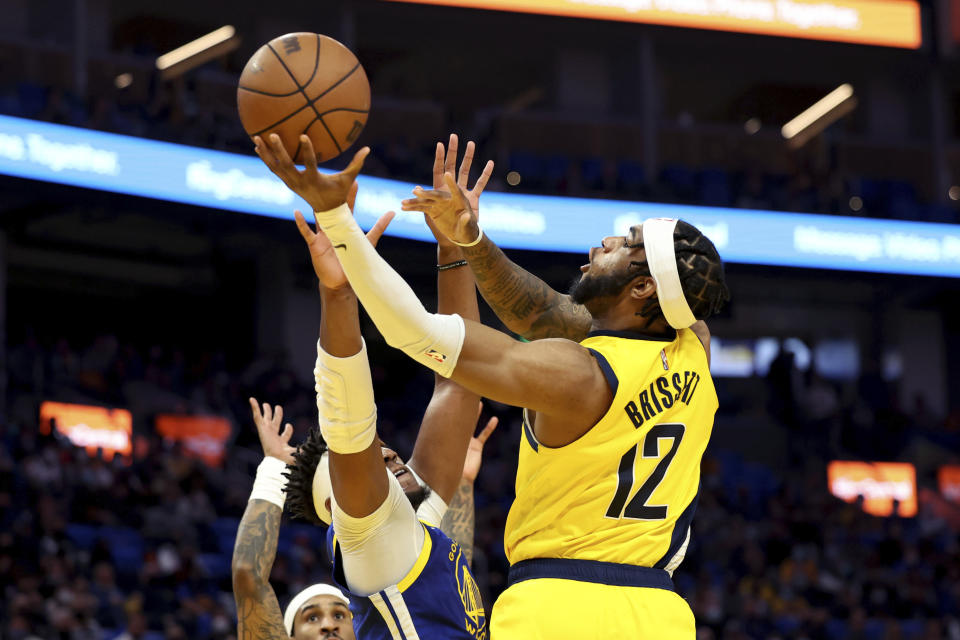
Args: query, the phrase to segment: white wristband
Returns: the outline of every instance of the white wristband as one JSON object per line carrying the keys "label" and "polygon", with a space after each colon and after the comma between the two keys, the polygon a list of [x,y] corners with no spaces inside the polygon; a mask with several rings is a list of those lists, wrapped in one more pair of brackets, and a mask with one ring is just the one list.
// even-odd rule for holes
{"label": "white wristband", "polygon": [[472,242],[464,244],[451,240],[455,245],[462,247],[471,247],[477,245],[482,239],[484,234],[482,229],[478,225],[479,234],[477,238]]}
{"label": "white wristband", "polygon": [[283,489],[287,479],[282,475],[286,469],[286,463],[274,457],[266,456],[258,467],[249,500],[258,499],[268,501],[283,509],[285,500],[285,493]]}

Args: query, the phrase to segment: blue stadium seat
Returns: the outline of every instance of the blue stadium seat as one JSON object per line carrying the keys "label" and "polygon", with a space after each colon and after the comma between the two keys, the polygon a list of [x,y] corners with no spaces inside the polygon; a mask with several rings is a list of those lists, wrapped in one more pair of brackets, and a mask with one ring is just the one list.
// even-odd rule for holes
{"label": "blue stadium seat", "polygon": [[102,527],[98,535],[106,543],[118,571],[125,573],[136,572],[142,564],[144,549],[143,539],[137,531],[133,529],[116,527]]}
{"label": "blue stadium seat", "polygon": [[883,620],[875,619],[871,618],[866,621],[864,629],[864,634],[867,640],[882,640],[885,634],[885,630],[886,626]]}
{"label": "blue stadium seat", "polygon": [[914,619],[901,622],[900,629],[904,640],[920,640],[923,636],[925,624],[923,620]]}
{"label": "blue stadium seat", "polygon": [[848,627],[846,620],[836,619],[831,619],[826,624],[827,633],[829,638],[839,640],[847,637]]}
{"label": "blue stadium seat", "polygon": [[198,555],[198,560],[200,564],[211,578],[217,580],[223,579],[231,575],[231,556],[223,554],[204,553]]}
{"label": "blue stadium seat", "polygon": [[565,179],[566,177],[570,161],[568,157],[561,155],[550,155],[543,162],[544,170],[546,178],[550,186],[555,186]]}
{"label": "blue stadium seat", "polygon": [[41,113],[46,106],[47,100],[48,88],[27,82],[21,82],[18,86],[18,92],[20,111],[20,115],[27,117],[35,117]]}
{"label": "blue stadium seat", "polygon": [[94,526],[79,524],[68,524],[66,527],[66,534],[78,547],[89,551],[94,545],[98,536],[98,529]]}
{"label": "blue stadium seat", "polygon": [[239,519],[233,518],[218,518],[210,525],[216,536],[220,553],[232,554],[234,546],[236,535],[239,525]]}
{"label": "blue stadium seat", "polygon": [[661,172],[661,179],[671,190],[675,196],[685,198],[692,197],[695,192],[695,178],[693,173],[689,168],[679,165],[671,165],[663,168]]}
{"label": "blue stadium seat", "polygon": [[604,163],[603,159],[596,157],[588,157],[581,160],[581,175],[584,187],[591,190],[600,190],[603,185]]}
{"label": "blue stadium seat", "polygon": [[729,206],[732,201],[730,182],[730,178],[728,173],[718,168],[709,168],[701,171],[699,177],[699,197],[702,204],[710,206]]}
{"label": "blue stadium seat", "polygon": [[509,171],[516,171],[521,177],[521,181],[526,183],[532,186],[536,186],[542,183],[545,173],[544,161],[538,156],[534,154],[526,152],[512,152],[509,157]]}
{"label": "blue stadium seat", "polygon": [[644,168],[640,163],[630,160],[623,160],[617,163],[618,181],[621,187],[629,192],[635,192],[641,190],[645,183],[645,172]]}

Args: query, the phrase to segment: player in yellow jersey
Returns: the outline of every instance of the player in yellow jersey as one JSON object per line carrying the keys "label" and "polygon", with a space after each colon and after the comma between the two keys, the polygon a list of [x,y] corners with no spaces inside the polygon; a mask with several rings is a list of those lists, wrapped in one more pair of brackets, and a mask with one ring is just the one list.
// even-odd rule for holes
{"label": "player in yellow jersey", "polygon": [[[710,434],[717,401],[708,367],[708,334],[702,320],[716,312],[728,298],[722,263],[712,243],[688,223],[656,218],[631,228],[627,235],[607,237],[595,248],[571,297],[559,296],[542,282],[521,278],[480,230],[476,215],[450,173],[443,176],[450,192],[417,190],[403,208],[426,212],[443,234],[461,246],[479,278],[480,259],[500,270],[500,283],[488,273],[481,289],[512,288],[542,331],[551,313],[566,335],[591,331],[580,343],[566,338],[520,343],[502,333],[455,316],[428,313],[404,281],[371,249],[344,201],[369,149],[362,149],[343,173],[322,176],[311,162],[299,172],[277,139],[258,141],[257,152],[267,165],[314,208],[316,221],[329,237],[355,292],[388,343],[437,372],[490,399],[527,408],[515,502],[507,523],[506,546],[511,566],[510,585],[494,607],[491,630],[493,640],[552,638],[695,638],[695,624],[688,604],[673,591],[671,572],[683,557],[699,485],[699,463]],[[306,158],[313,157],[308,138],[302,137]]]}

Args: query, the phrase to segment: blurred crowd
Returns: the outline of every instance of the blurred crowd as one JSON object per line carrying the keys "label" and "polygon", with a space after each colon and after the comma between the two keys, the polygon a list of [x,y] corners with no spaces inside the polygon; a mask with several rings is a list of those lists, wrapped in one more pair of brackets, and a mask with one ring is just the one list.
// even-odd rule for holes
{"label": "blurred crowd", "polygon": [[[956,209],[924,201],[916,186],[907,181],[856,176],[839,170],[836,160],[819,154],[791,155],[788,166],[776,171],[772,158],[746,158],[732,171],[720,159],[740,155],[733,139],[726,146],[692,137],[683,146],[703,147],[694,155],[703,157],[699,167],[668,162],[652,178],[639,157],[605,157],[596,155],[547,152],[540,147],[518,148],[511,143],[509,134],[500,134],[497,118],[470,135],[482,142],[483,156],[497,158],[499,165],[492,189],[584,197],[598,197],[715,206],[943,222],[957,222]],[[0,91],[0,113],[75,126],[248,154],[252,146],[238,119],[232,92],[211,92],[210,87],[190,78],[164,83],[155,76],[137,76],[138,90],[117,87],[82,100],[65,88],[22,82]],[[421,181],[426,167],[432,166],[434,148],[429,136],[396,136],[368,141],[373,151],[364,171],[382,177]]]}
{"label": "blurred crowd", "polygon": [[[227,639],[236,634],[229,571],[234,538],[260,456],[245,402],[248,394],[284,404],[302,437],[316,413],[311,390],[278,360],[261,359],[232,370],[221,353],[188,353],[159,345],[142,348],[105,335],[80,345],[61,338],[48,343],[30,336],[9,352],[8,419],[0,447],[0,639]],[[704,460],[702,489],[687,559],[674,576],[680,593],[692,604],[703,640],[805,639],[906,640],[960,639],[960,516],[947,514],[922,500],[918,518],[875,518],[828,495],[823,454],[797,440],[801,456],[779,469],[747,460],[739,453],[712,446]],[[488,607],[505,585],[507,567],[502,544],[503,527],[512,496],[519,425],[517,411],[489,403],[504,425],[488,443],[476,491],[476,574]],[[134,407],[135,454],[130,460],[90,455],[61,438],[39,435],[37,408],[43,398]],[[160,411],[218,413],[235,424],[224,465],[210,467],[153,433],[150,414]],[[282,604],[306,584],[329,578],[320,528],[284,521],[272,582]],[[383,438],[407,454],[432,383],[426,374],[418,391],[397,384],[378,386]],[[768,381],[769,417],[775,421],[783,403],[775,373]],[[742,410],[731,400],[716,426],[718,434]],[[950,436],[953,432],[939,421],[931,429]],[[802,428],[809,428],[814,417],[801,413]],[[378,368],[374,376],[381,381],[388,371]]]}

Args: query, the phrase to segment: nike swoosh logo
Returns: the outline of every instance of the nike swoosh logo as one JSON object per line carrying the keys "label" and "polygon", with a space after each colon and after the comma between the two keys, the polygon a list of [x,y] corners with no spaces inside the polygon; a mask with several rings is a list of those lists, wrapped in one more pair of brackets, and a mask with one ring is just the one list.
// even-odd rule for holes
{"label": "nike swoosh logo", "polygon": [[344,244],[336,244],[332,246],[335,249],[343,248],[345,251],[347,248],[348,247]]}

